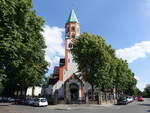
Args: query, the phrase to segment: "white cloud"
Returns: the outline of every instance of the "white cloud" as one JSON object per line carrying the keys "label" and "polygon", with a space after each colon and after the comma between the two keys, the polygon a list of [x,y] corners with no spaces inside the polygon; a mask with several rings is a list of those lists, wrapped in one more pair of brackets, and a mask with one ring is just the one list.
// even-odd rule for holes
{"label": "white cloud", "polygon": [[144,0],[144,6],[143,4],[144,11],[146,15],[150,16],[150,0]]}
{"label": "white cloud", "polygon": [[148,6],[150,6],[150,0],[145,0],[145,4]]}
{"label": "white cloud", "polygon": [[138,81],[141,79],[137,76],[134,76],[134,78]]}
{"label": "white cloud", "polygon": [[147,57],[148,54],[150,54],[150,41],[144,41],[140,43],[137,43],[129,48],[127,48],[116,50],[116,56],[123,59],[128,61],[128,63],[131,63],[136,60],[142,58]]}
{"label": "white cloud", "polygon": [[45,49],[46,51],[45,59],[49,62],[50,62],[51,66],[50,65],[50,70],[53,70],[54,66],[58,65],[59,61],[60,58],[63,57],[64,57],[64,45],[63,34],[65,30],[62,28],[61,28],[54,26],[50,27],[52,26],[45,25],[43,29],[44,29],[44,33],[43,31],[42,34],[44,37],[47,48]]}
{"label": "white cloud", "polygon": [[146,88],[147,83],[145,82],[141,82],[141,81],[140,77],[136,75],[136,76],[133,77],[137,80],[137,84],[136,87],[142,91],[144,91],[145,86]]}
{"label": "white cloud", "polygon": [[135,76],[133,77],[137,80],[137,84],[136,87],[140,89],[142,91],[144,91],[144,89],[146,85],[146,83],[140,82],[140,77],[139,76]]}
{"label": "white cloud", "polygon": [[146,88],[147,83],[139,82],[137,84],[137,88],[138,88],[142,91],[144,91],[145,86]]}

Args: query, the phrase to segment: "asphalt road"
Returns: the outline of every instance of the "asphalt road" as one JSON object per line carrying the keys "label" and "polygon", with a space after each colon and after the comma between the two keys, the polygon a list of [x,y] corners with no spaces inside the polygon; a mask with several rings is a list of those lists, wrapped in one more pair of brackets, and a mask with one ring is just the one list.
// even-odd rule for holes
{"label": "asphalt road", "polygon": [[131,103],[127,105],[95,105],[60,105],[54,106],[40,107],[36,107],[20,105],[15,105],[4,103],[0,103],[0,113],[149,113],[150,111],[150,99],[145,99],[145,101],[143,102],[138,102],[136,101]]}

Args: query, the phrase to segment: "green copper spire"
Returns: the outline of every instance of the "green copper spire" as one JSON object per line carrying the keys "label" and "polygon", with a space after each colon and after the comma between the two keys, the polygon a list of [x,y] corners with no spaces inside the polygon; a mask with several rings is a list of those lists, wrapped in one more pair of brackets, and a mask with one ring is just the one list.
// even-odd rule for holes
{"label": "green copper spire", "polygon": [[74,22],[79,23],[79,22],[75,13],[74,9],[72,9],[69,16],[67,23],[72,22]]}

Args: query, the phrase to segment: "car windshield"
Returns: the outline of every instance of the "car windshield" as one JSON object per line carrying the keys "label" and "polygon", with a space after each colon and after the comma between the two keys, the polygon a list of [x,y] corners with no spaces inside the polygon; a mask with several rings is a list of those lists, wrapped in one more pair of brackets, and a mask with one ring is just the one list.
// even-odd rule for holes
{"label": "car windshield", "polygon": [[126,100],[126,97],[120,97],[119,100]]}
{"label": "car windshield", "polygon": [[38,100],[40,99],[36,98],[31,101],[40,101]]}
{"label": "car windshield", "polygon": [[41,102],[46,102],[46,99],[41,99]]}

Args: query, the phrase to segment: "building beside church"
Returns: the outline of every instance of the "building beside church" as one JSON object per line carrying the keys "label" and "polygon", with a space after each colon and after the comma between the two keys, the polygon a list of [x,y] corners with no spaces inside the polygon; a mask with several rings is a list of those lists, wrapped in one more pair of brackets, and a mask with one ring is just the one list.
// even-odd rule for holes
{"label": "building beside church", "polygon": [[78,71],[78,67],[76,62],[74,60],[72,55],[71,50],[73,46],[72,45],[76,39],[77,38],[80,36],[80,24],[74,10],[72,9],[70,13],[69,17],[65,25],[65,58],[61,58],[58,66],[55,67],[53,72],[53,76],[49,81],[49,85],[45,90],[48,95],[50,95],[59,100],[63,100],[68,103],[73,102],[71,101],[85,100],[85,96],[87,92],[91,89],[91,85],[86,82],[83,80],[82,79],[82,74]]}

